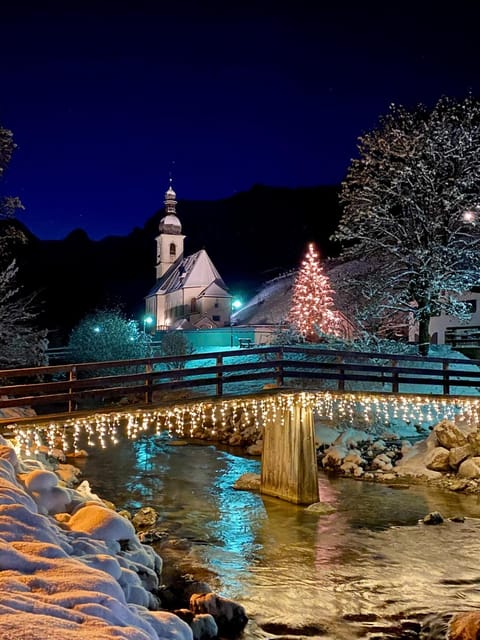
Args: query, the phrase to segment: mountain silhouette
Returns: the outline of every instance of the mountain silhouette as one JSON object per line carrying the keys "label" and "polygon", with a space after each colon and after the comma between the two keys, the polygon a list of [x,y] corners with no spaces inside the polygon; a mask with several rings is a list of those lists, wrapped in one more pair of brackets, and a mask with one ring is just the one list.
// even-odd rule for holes
{"label": "mountain silhouette", "polygon": [[[225,199],[210,201],[178,200],[177,211],[185,236],[185,252],[187,256],[204,247],[233,295],[247,299],[266,281],[300,265],[308,242],[315,242],[323,257],[334,257],[339,251],[329,240],[338,223],[340,212],[338,197],[339,187],[333,186],[286,188],[255,185],[249,190]],[[21,223],[16,223],[27,235],[28,243],[17,249],[21,283],[26,292],[37,291],[40,311],[39,323],[48,329],[51,346],[65,344],[72,328],[87,314],[98,308],[118,306],[129,316],[141,319],[144,308],[144,297],[155,282],[156,239],[160,219],[164,214],[162,202],[159,209],[147,219],[142,228],[136,226],[128,236],[109,236],[97,241],[91,240],[84,230],[76,229],[62,240],[42,240],[37,238]]]}

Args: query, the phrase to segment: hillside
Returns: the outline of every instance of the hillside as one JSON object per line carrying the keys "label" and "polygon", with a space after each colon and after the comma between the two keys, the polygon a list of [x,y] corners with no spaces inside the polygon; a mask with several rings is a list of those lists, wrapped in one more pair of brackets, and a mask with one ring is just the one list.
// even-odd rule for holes
{"label": "hillside", "polygon": [[[186,235],[185,251],[188,255],[204,247],[233,294],[247,299],[254,294],[261,284],[299,265],[308,241],[316,242],[324,256],[335,256],[335,248],[329,240],[339,218],[338,187],[301,188],[293,189],[256,186],[250,190],[218,201],[178,201],[177,212]],[[41,323],[50,330],[51,344],[64,344],[72,327],[88,312],[105,305],[121,305],[129,315],[140,318],[143,312],[144,297],[155,281],[155,239],[163,212],[163,202],[159,202],[159,210],[146,219],[142,227],[137,227],[127,236],[110,236],[98,241],[91,240],[83,230],[75,230],[62,240],[40,240],[28,232],[29,244],[21,250],[19,257],[22,281],[27,291],[38,291],[42,309]]]}

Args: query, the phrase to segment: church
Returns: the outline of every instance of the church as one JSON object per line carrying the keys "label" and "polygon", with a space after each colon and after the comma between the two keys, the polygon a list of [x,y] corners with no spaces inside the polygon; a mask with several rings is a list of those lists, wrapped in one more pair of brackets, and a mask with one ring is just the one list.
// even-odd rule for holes
{"label": "church", "polygon": [[210,329],[230,326],[231,303],[232,298],[222,278],[204,249],[185,257],[184,252],[184,240],[186,236],[182,234],[182,226],[176,212],[176,194],[170,183],[165,195],[165,216],[160,220],[159,234],[156,238],[156,283],[146,297],[146,314],[154,319],[155,330],[176,329]]}

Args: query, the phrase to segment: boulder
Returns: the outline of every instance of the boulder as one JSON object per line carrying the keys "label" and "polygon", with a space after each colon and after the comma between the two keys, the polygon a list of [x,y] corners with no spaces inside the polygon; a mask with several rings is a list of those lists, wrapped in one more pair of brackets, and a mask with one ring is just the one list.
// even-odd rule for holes
{"label": "boulder", "polygon": [[194,640],[208,640],[218,637],[218,627],[213,616],[209,614],[196,614],[190,624],[193,634]]}
{"label": "boulder", "polygon": [[234,489],[241,490],[260,491],[261,478],[260,474],[252,473],[245,473],[237,479],[233,486]]}
{"label": "boulder", "polygon": [[480,612],[476,611],[471,611],[469,612],[465,612],[459,613],[453,616],[448,626],[448,640],[474,640],[480,637]]}
{"label": "boulder", "polygon": [[241,632],[249,621],[243,606],[229,599],[211,592],[209,593],[200,593],[192,594],[190,601],[190,609],[195,615],[200,614],[209,614],[213,616],[218,627],[219,635],[222,636],[222,634],[230,636]]}
{"label": "boulder", "polygon": [[461,463],[469,457],[474,455],[474,451],[469,443],[450,449],[449,456],[449,464],[452,469],[456,470]]}
{"label": "boulder", "polygon": [[471,457],[462,462],[458,469],[458,475],[462,477],[471,479],[480,478],[480,457],[476,456],[475,457]]}
{"label": "boulder", "polygon": [[435,426],[433,430],[439,445],[447,449],[451,449],[455,447],[462,446],[467,443],[467,438],[457,426],[455,423],[447,419],[444,419]]}
{"label": "boulder", "polygon": [[316,502],[306,507],[305,511],[317,513],[323,515],[330,514],[336,512],[336,508],[329,504],[321,502]]}
{"label": "boulder", "polygon": [[442,524],[444,521],[443,516],[437,511],[435,511],[428,514],[424,517],[423,522],[426,525],[435,525]]}
{"label": "boulder", "polygon": [[477,430],[467,435],[469,436],[467,438],[469,444],[471,447],[473,452],[472,455],[476,456],[480,455],[480,432]]}
{"label": "boulder", "polygon": [[450,453],[449,449],[440,446],[434,448],[427,452],[425,459],[425,464],[428,469],[436,471],[445,472],[450,471],[449,457]]}
{"label": "boulder", "polygon": [[133,517],[132,520],[133,524],[137,530],[146,528],[154,526],[157,522],[158,516],[157,512],[151,507],[142,507]]}
{"label": "boulder", "polygon": [[246,453],[249,455],[256,456],[261,456],[263,449],[263,440],[260,440],[251,445],[246,449]]}

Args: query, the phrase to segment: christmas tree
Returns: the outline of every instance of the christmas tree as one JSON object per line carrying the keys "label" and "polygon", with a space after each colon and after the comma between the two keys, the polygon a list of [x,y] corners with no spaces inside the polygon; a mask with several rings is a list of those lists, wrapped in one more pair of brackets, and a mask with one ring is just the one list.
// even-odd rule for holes
{"label": "christmas tree", "polygon": [[329,280],[323,270],[318,252],[314,244],[310,243],[306,254],[295,280],[291,305],[286,321],[307,341],[314,342],[319,341],[321,333],[339,335],[339,316],[334,307],[333,296],[334,292],[330,286]]}

